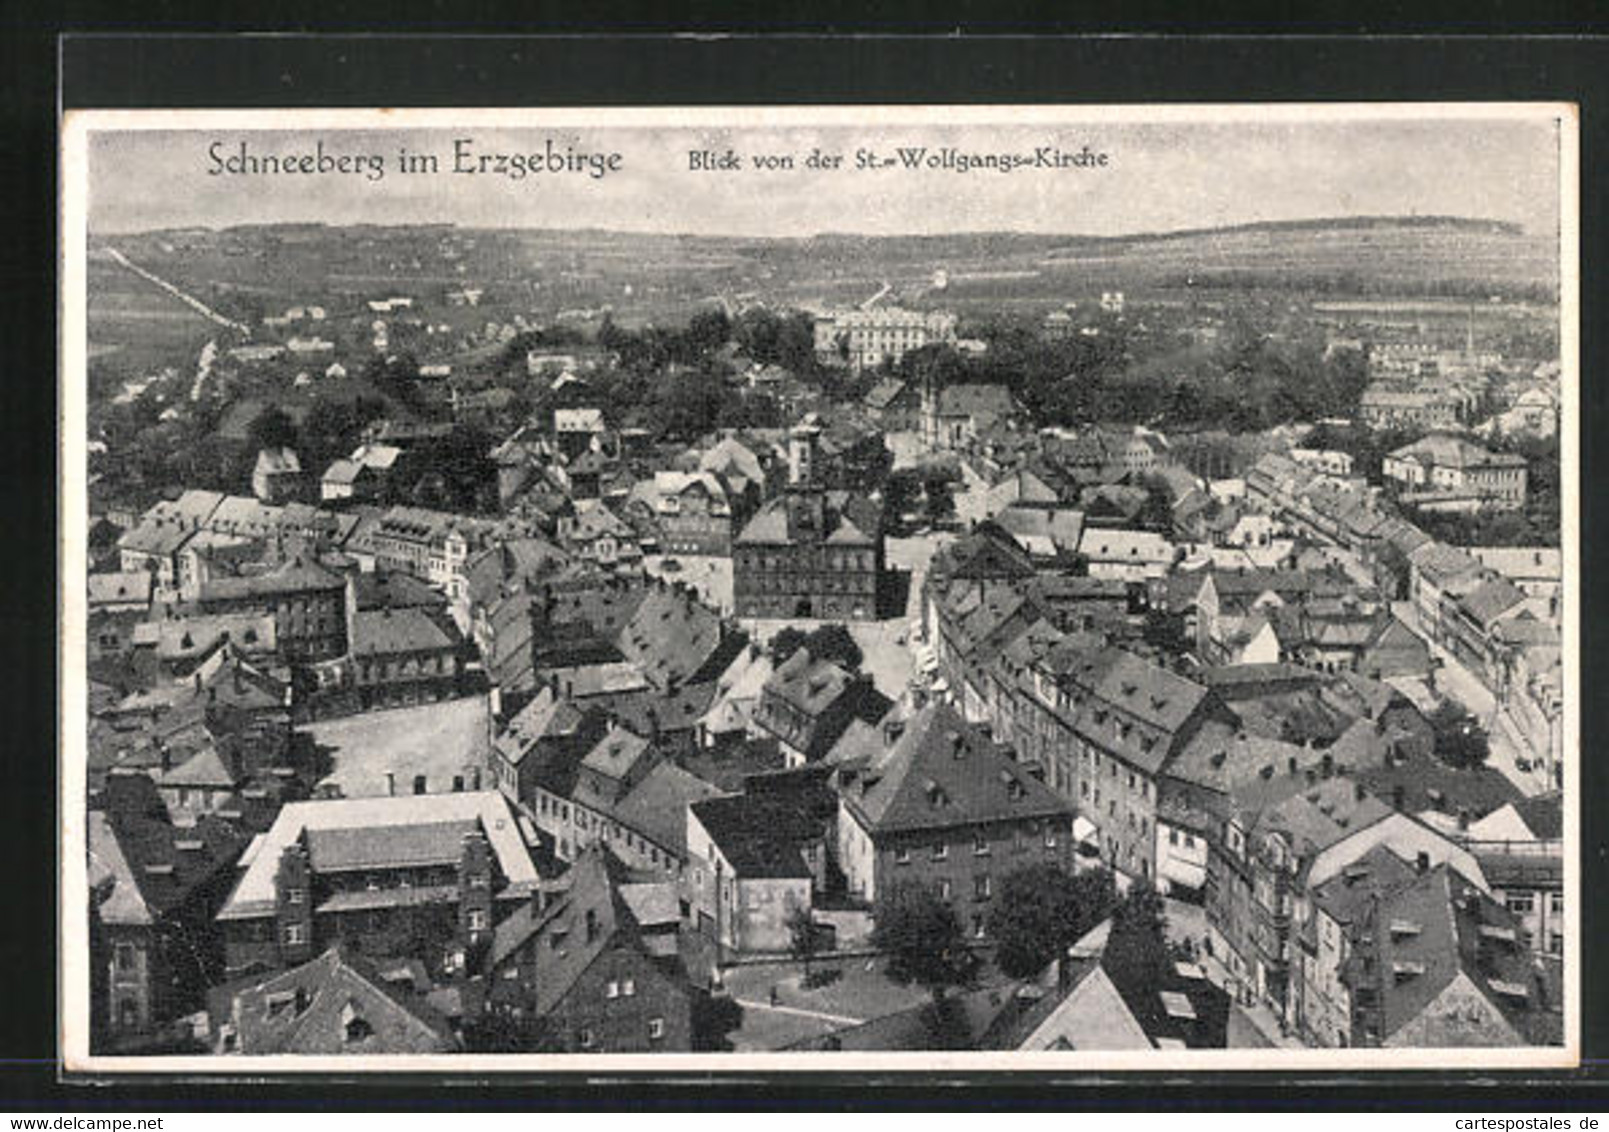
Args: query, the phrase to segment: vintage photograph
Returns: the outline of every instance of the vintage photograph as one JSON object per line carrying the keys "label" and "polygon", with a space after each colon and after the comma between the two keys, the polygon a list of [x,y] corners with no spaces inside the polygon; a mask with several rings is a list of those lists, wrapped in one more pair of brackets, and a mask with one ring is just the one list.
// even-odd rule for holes
{"label": "vintage photograph", "polygon": [[1567,105],[1481,104],[69,113],[63,128],[61,1036],[68,1069],[243,1074],[321,1068],[1095,1067],[1569,1066],[1578,1059],[1576,124]]}

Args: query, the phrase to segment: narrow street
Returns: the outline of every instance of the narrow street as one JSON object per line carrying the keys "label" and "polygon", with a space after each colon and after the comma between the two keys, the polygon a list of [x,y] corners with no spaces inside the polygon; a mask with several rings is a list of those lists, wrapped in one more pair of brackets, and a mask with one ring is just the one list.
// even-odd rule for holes
{"label": "narrow street", "polygon": [[107,248],[107,254],[113,261],[168,293],[206,318],[223,327],[249,336],[250,328],[244,324],[228,319],[203,303],[198,299],[132,261],[117,249]]}
{"label": "narrow street", "polygon": [[1535,766],[1529,771],[1520,769],[1516,760],[1528,756],[1515,743],[1507,728],[1498,721],[1497,703],[1491,691],[1460,661],[1444,648],[1429,639],[1420,627],[1417,611],[1411,602],[1396,602],[1391,606],[1396,617],[1427,642],[1433,657],[1439,664],[1434,674],[1433,690],[1440,695],[1458,701],[1477,719],[1488,734],[1490,753],[1488,764],[1503,773],[1517,789],[1527,796],[1535,796],[1550,789],[1545,770]]}

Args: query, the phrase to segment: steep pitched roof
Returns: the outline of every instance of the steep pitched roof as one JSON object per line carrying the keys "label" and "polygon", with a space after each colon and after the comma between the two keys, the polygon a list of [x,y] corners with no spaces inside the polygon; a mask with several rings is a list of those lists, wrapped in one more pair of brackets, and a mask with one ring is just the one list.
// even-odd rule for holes
{"label": "steep pitched roof", "polygon": [[1019,765],[1003,755],[945,704],[928,704],[909,721],[901,735],[881,759],[859,775],[859,783],[846,794],[846,802],[873,834],[1069,814],[1072,808]]}
{"label": "steep pitched roof", "polygon": [[620,891],[624,869],[602,846],[593,846],[583,853],[566,875],[567,889],[540,915],[523,908],[496,927],[489,961],[494,967],[534,937],[540,975],[536,987],[535,1013],[546,1015],[557,1007],[599,955],[618,945],[643,950],[639,923]]}
{"label": "steep pitched roof", "polygon": [[242,1054],[359,1055],[448,1053],[459,1048],[448,1021],[413,992],[389,986],[368,961],[337,946],[309,962],[234,993],[230,1015],[237,1029],[237,1048]]}
{"label": "steep pitched roof", "polygon": [[[703,604],[688,591],[656,587],[649,592],[615,640],[622,654],[639,668],[648,680],[661,690],[682,682],[702,670],[723,644],[722,621],[718,613]],[[740,649],[742,642],[733,642]]]}
{"label": "steep pitched roof", "polygon": [[720,793],[717,788],[671,762],[660,762],[616,804],[608,808],[612,817],[659,845],[685,857],[686,851],[686,815],[688,805],[714,797]]}
{"label": "steep pitched roof", "polygon": [[851,674],[830,660],[813,658],[808,649],[801,647],[776,668],[764,685],[764,693],[772,695],[810,715],[818,715],[834,703],[848,688],[852,680]]}

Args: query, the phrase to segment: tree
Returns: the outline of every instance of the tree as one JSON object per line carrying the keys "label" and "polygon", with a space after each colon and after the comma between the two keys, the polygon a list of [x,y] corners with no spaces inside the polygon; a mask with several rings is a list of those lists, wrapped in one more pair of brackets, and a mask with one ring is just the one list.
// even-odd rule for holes
{"label": "tree", "polygon": [[1161,895],[1148,885],[1135,885],[1112,914],[1112,924],[1104,953],[1103,964],[1114,983],[1133,1004],[1132,994],[1144,988],[1155,988],[1162,985],[1173,959],[1166,938],[1166,905]]}
{"label": "tree", "polygon": [[473,1053],[550,1053],[563,1052],[563,1047],[545,1018],[530,1014],[516,1016],[504,1010],[488,1009],[476,1020],[465,1025],[463,1034],[466,1051]]}
{"label": "tree", "polygon": [[908,882],[893,884],[876,902],[871,940],[874,947],[890,956],[888,975],[898,983],[916,983],[928,989],[936,1001],[943,999],[947,987],[964,985],[968,981],[973,965],[961,924],[952,908],[927,886]]}
{"label": "tree", "polygon": [[1490,752],[1488,736],[1477,720],[1458,701],[1446,699],[1432,712],[1429,719],[1434,737],[1433,750],[1440,760],[1458,769],[1470,769],[1481,766],[1487,761]]}
{"label": "tree", "polygon": [[779,664],[784,662],[801,648],[806,647],[809,635],[803,630],[790,625],[782,628],[771,638],[769,645],[770,656],[773,662]]}
{"label": "tree", "polygon": [[790,934],[790,953],[804,965],[806,980],[810,974],[810,962],[819,949],[820,938],[810,909],[803,905],[795,905],[790,911],[786,919],[786,925]]}
{"label": "tree", "polygon": [[248,426],[248,436],[254,448],[276,450],[283,448],[295,448],[297,444],[297,432],[294,424],[286,413],[276,406],[270,406],[255,417]]}
{"label": "tree", "polygon": [[845,626],[839,623],[829,623],[820,626],[810,633],[804,643],[814,660],[829,660],[850,671],[859,670],[864,658],[862,650]]}
{"label": "tree", "polygon": [[1025,978],[1036,974],[1109,914],[1115,901],[1115,885],[1109,871],[1097,869],[1071,875],[1056,864],[1045,863],[1026,866],[1006,876],[998,900],[990,911],[989,932],[999,943],[997,962],[1003,972],[1014,978]]}

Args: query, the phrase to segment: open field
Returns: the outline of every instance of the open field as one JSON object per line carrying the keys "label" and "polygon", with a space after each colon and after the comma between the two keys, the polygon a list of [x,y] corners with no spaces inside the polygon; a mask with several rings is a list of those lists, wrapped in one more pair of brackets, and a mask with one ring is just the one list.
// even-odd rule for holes
{"label": "open field", "polygon": [[[1222,289],[1279,288],[1316,297],[1504,294],[1547,298],[1557,286],[1558,269],[1552,240],[1491,223],[1430,218],[1363,218],[1104,238],[985,232],[928,237],[859,237],[831,235],[784,239],[634,234],[602,231],[482,230],[434,226],[324,228],[316,225],[242,228],[118,237],[114,245],[146,267],[206,301],[248,298],[263,307],[322,301],[336,308],[391,291],[431,299],[460,284],[488,289],[482,307],[489,318],[506,309],[551,314],[565,309],[610,310],[622,323],[673,319],[722,297],[748,295],[781,305],[835,305],[862,301],[889,283],[894,301],[969,311],[989,307],[1037,311],[1120,287],[1130,295],[1211,297]],[[948,271],[949,287],[932,290],[934,271]]]}

